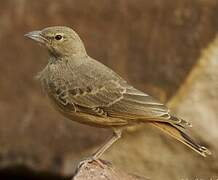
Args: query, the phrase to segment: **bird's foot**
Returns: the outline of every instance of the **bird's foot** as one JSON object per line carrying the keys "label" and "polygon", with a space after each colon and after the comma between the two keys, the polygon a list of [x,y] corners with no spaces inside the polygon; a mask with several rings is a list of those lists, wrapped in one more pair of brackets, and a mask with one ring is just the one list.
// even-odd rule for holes
{"label": "bird's foot", "polygon": [[104,169],[107,167],[112,167],[111,163],[107,161],[100,159],[99,159],[95,157],[89,157],[85,159],[81,161],[80,161],[76,169],[75,168],[74,177],[78,174],[78,171],[79,173],[81,167],[88,164],[88,163],[92,163],[93,162],[100,166],[103,170]]}
{"label": "bird's foot", "polygon": [[94,162],[98,164],[101,168],[105,168],[105,166],[109,165],[110,166],[111,165],[110,162],[100,159],[93,157],[89,157],[83,160],[78,164],[77,169],[81,168],[82,166],[87,164],[90,163]]}

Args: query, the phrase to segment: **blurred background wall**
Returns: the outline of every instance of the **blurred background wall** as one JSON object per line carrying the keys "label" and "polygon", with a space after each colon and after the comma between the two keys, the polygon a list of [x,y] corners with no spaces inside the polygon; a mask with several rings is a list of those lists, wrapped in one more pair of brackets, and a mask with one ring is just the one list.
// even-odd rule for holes
{"label": "blurred background wall", "polygon": [[[30,0],[1,0],[0,13],[0,139],[0,176],[17,175],[41,177],[54,175],[65,177],[72,175],[76,163],[83,157],[89,155],[92,150],[104,141],[111,132],[104,130],[85,126],[66,120],[54,110],[50,106],[41,89],[39,84],[33,77],[47,64],[47,55],[45,50],[24,38],[24,33],[55,25],[63,25],[71,27],[76,30],[83,40],[90,56],[108,65],[136,87],[158,98],[165,103],[177,94],[199,62],[203,51],[215,40],[218,27],[218,0],[137,0],[133,1],[129,0],[66,0],[58,1],[40,0],[36,1]],[[117,153],[115,144],[112,151],[106,155],[106,160],[111,160],[120,168],[127,167],[127,170],[156,179],[206,178],[218,176],[218,166],[216,162],[216,157],[212,157],[207,160],[203,159],[186,148],[150,127],[144,127],[125,136],[117,146],[128,148],[126,156]],[[203,144],[213,147],[208,139],[200,138]],[[201,127],[196,120],[198,132],[192,131],[199,138]],[[208,133],[207,124],[213,119],[206,119],[204,125]],[[176,113],[180,100],[173,104]],[[155,150],[151,147],[156,148],[154,157],[149,155]],[[134,149],[131,139],[138,139],[134,144]],[[185,97],[186,91],[178,93]],[[181,114],[186,110],[177,110]],[[128,164],[134,159],[135,164]],[[218,107],[214,105],[214,113]],[[188,119],[193,117],[185,114]],[[193,82],[189,80],[189,86]]]}

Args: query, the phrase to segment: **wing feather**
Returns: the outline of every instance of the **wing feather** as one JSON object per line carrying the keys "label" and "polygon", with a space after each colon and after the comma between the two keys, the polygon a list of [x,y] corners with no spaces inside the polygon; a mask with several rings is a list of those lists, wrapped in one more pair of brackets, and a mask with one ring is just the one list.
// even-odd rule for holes
{"label": "wing feather", "polygon": [[96,116],[101,116],[110,118],[118,118],[129,122],[140,121],[158,121],[176,124],[182,127],[186,127],[188,123],[181,119],[171,115],[167,107],[149,95],[138,90],[131,86],[113,71],[102,64],[88,57],[87,59],[83,59],[83,63],[76,65],[73,63],[64,63],[57,66],[54,64],[47,67],[40,75],[40,79],[49,95],[62,110],[62,111],[75,112],[79,112]]}
{"label": "wing feather", "polygon": [[[70,101],[81,111],[85,113],[89,113],[93,115],[93,114],[98,116],[102,114],[102,116],[106,116],[114,118],[120,118],[128,120],[140,120],[140,119],[144,121],[148,120],[153,121],[159,121],[173,123],[178,124],[184,121],[185,122],[181,126],[188,124],[183,120],[174,117],[170,115],[168,108],[157,100],[150,96],[136,89],[124,82],[121,83],[118,81],[111,80],[104,84],[100,87],[87,87],[83,89],[77,90],[74,89],[73,91],[78,93],[69,93],[68,101]],[[101,113],[100,113],[95,109],[101,110]],[[85,90],[89,89],[89,91]],[[68,91],[71,92],[71,90]]]}

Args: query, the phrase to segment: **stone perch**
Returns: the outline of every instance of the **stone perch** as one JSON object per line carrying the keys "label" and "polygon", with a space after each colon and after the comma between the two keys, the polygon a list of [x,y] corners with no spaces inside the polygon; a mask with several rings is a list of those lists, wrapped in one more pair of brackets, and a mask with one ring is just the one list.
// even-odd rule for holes
{"label": "stone perch", "polygon": [[104,165],[103,166],[98,163],[94,161],[93,162],[84,164],[80,167],[78,168],[73,177],[72,180],[122,180],[120,179],[127,180],[148,180],[148,178],[146,178],[132,174],[124,172],[123,170],[120,170],[115,167],[110,163],[108,162],[104,163]]}

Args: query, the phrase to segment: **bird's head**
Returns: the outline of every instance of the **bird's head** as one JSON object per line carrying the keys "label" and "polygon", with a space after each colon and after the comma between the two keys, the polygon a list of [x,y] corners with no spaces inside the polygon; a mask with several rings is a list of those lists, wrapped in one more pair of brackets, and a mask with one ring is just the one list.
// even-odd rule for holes
{"label": "bird's head", "polygon": [[29,32],[30,33],[25,34],[25,36],[33,40],[34,40],[44,46],[48,49],[50,55],[57,57],[72,56],[82,56],[86,55],[86,51],[84,46],[83,43],[78,35],[75,31],[68,27],[60,26],[55,26],[53,27],[49,27],[41,30]]}

